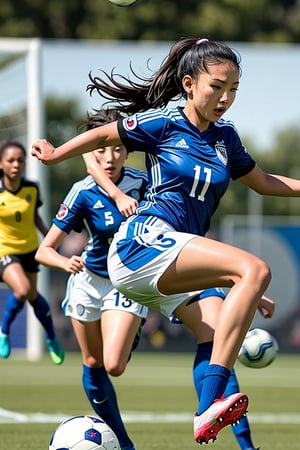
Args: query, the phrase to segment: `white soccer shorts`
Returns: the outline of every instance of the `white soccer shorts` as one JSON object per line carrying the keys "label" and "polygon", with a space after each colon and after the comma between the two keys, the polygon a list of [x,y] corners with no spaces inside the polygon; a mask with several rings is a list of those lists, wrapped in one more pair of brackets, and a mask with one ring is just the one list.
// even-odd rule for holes
{"label": "white soccer shorts", "polygon": [[[141,219],[130,220],[122,223],[111,244],[108,257],[108,267],[111,280],[114,286],[119,289],[126,295],[142,304],[160,312],[168,318],[180,304],[195,297],[200,291],[168,295],[164,295],[160,293],[157,287],[158,280],[172,262],[175,260],[182,249],[188,242],[198,236],[192,234],[177,232],[168,224],[162,220],[150,217],[145,220]],[[139,230],[138,235],[135,235],[135,230]]]}
{"label": "white soccer shorts", "polygon": [[129,299],[115,289],[109,279],[97,275],[86,268],[75,275],[71,275],[68,280],[65,297],[62,303],[63,310],[66,316],[70,316],[78,320],[85,321],[95,321],[101,318],[101,312],[105,310],[119,310],[131,313],[142,318],[146,318],[148,313],[148,308],[134,301]]}

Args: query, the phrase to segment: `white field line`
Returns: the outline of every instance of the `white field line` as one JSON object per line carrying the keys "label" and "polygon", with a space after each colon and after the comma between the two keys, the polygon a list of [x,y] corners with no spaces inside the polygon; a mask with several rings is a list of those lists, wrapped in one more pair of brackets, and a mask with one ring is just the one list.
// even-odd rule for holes
{"label": "white field line", "polygon": [[[193,415],[188,413],[172,413],[160,414],[148,412],[128,412],[123,413],[123,418],[126,423],[189,423],[193,422]],[[21,413],[0,408],[0,424],[36,423],[59,423],[70,416],[65,415],[38,413]],[[251,424],[260,424],[264,423],[269,424],[289,424],[300,425],[300,414],[284,413],[258,413],[256,414],[248,414],[248,417]]]}

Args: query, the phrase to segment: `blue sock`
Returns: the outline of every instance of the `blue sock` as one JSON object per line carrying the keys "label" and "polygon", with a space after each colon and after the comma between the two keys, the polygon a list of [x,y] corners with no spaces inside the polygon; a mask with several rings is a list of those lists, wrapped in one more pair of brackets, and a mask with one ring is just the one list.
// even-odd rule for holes
{"label": "blue sock", "polygon": [[[248,417],[244,416],[240,419],[239,423],[232,427],[232,430],[242,450],[255,449],[254,445],[252,441],[249,423],[247,418]],[[238,382],[234,368],[231,372],[230,377],[225,390],[225,398],[235,393],[240,392]]]}
{"label": "blue sock", "polygon": [[204,377],[208,367],[211,355],[213,343],[211,342],[206,342],[204,343],[198,344],[193,367],[193,374],[194,384],[199,401],[200,401],[203,383]]}
{"label": "blue sock", "polygon": [[201,414],[209,408],[213,404],[214,400],[219,399],[223,395],[229,378],[230,372],[226,367],[219,366],[218,364],[211,364],[207,366],[202,385],[201,394],[201,399],[199,403],[197,413]]}
{"label": "blue sock", "polygon": [[46,300],[42,295],[38,294],[37,299],[31,302],[30,303],[33,308],[35,315],[38,319],[44,328],[45,330],[47,339],[51,339],[51,340],[55,338],[55,333],[52,318],[50,309],[49,305]]}
{"label": "blue sock", "polygon": [[92,407],[97,414],[99,416],[111,427],[117,436],[121,447],[126,447],[133,448],[134,446],[127,433],[123,422],[121,416],[118,405],[114,388],[107,373],[103,367],[97,368],[91,368],[83,364],[82,381],[85,392]]}
{"label": "blue sock", "polygon": [[25,302],[21,301],[12,293],[8,296],[8,297],[6,301],[4,313],[2,323],[1,329],[2,333],[6,334],[8,335],[10,331],[10,327],[12,323],[16,317],[19,312],[23,309]]}
{"label": "blue sock", "polygon": [[[213,343],[211,342],[205,342],[207,343],[198,344],[197,351],[194,362],[193,371],[194,383],[198,398],[199,402],[200,401],[204,377],[210,361]],[[232,426],[232,430],[239,445],[241,450],[254,449],[254,446],[251,437],[250,429],[247,417],[243,417],[237,425]],[[230,372],[230,376],[224,393],[226,397],[234,393],[239,392],[239,386],[234,369]]]}

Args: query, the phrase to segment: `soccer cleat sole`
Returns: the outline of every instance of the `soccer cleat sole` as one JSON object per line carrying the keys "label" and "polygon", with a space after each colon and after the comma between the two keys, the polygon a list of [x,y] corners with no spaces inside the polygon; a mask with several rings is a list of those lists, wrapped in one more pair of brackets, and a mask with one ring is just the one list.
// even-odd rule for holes
{"label": "soccer cleat sole", "polygon": [[196,442],[202,445],[203,443],[208,444],[210,440],[213,442],[217,439],[217,434],[226,426],[229,425],[233,425],[237,424],[242,417],[246,415],[248,403],[248,397],[244,394],[240,394],[237,398],[233,400],[232,404],[228,406],[219,412],[214,418],[214,419],[200,427],[195,433],[194,437]]}

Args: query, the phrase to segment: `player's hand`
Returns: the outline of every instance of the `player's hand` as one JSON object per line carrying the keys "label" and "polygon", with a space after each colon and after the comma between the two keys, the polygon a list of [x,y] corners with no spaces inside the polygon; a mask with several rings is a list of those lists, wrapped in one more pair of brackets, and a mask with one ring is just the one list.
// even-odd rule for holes
{"label": "player's hand", "polygon": [[81,272],[85,266],[83,259],[80,256],[74,255],[72,257],[67,260],[65,266],[64,265],[64,270],[69,273],[74,274]]}
{"label": "player's hand", "polygon": [[270,318],[273,316],[275,309],[275,302],[269,298],[265,296],[262,296],[258,308],[257,308],[261,315],[265,318]]}
{"label": "player's hand", "polygon": [[55,149],[53,145],[49,143],[46,139],[38,139],[37,141],[33,143],[32,148],[31,154],[46,165],[50,165],[54,164],[58,162],[56,157],[55,156]]}
{"label": "player's hand", "polygon": [[118,194],[118,196],[114,198],[117,207],[120,212],[126,217],[127,217],[133,214],[138,205],[138,201],[133,198],[127,195],[120,191]]}

